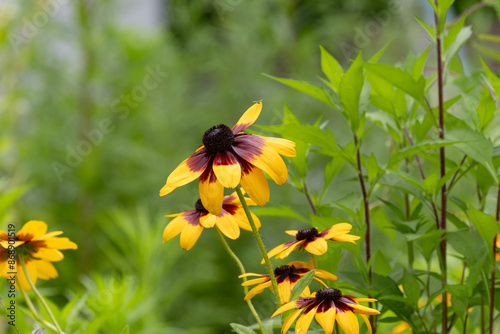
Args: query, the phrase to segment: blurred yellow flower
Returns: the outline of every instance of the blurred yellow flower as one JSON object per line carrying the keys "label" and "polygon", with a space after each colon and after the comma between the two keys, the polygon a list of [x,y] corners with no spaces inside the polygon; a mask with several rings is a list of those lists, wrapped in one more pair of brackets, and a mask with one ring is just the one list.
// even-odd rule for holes
{"label": "blurred yellow flower", "polygon": [[160,197],[168,194],[178,187],[185,185],[199,177],[199,191],[202,204],[211,214],[218,216],[222,209],[224,188],[235,188],[240,184],[252,200],[262,207],[268,202],[270,195],[269,187],[263,170],[278,184],[284,184],[288,177],[286,165],[280,155],[292,157],[296,155],[294,142],[282,138],[264,137],[241,132],[255,122],[260,114],[262,107],[262,102],[257,102],[246,111],[233,128],[220,124],[207,130],[203,136],[201,145],[196,152],[181,163],[169,176],[165,185],[160,191]]}
{"label": "blurred yellow flower", "polygon": [[31,280],[35,285],[38,278],[46,280],[58,277],[58,273],[51,262],[61,261],[64,257],[60,250],[69,249],[77,249],[77,245],[64,237],[56,237],[64,232],[56,231],[47,233],[47,226],[46,222],[33,220],[26,223],[16,235],[9,238],[9,234],[0,229],[0,276],[10,279],[12,276],[11,272],[16,272],[16,288],[19,288],[17,281],[23,290],[28,291],[31,289],[20,261],[20,257],[24,258],[24,262]]}

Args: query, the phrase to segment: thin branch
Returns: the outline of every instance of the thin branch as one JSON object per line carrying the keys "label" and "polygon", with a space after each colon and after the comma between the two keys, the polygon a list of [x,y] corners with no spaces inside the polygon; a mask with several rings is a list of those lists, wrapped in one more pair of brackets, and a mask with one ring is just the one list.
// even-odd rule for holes
{"label": "thin branch", "polygon": [[304,192],[306,196],[308,202],[311,207],[312,210],[314,215],[317,215],[317,210],[314,203],[311,198],[307,188],[306,181],[304,180],[303,182]]}
{"label": "thin branch", "polygon": [[[495,263],[496,251],[497,235],[495,235],[492,245],[493,255],[493,268],[491,274],[491,285],[490,290],[491,288],[490,298],[489,321],[489,334],[493,334],[494,314],[494,308],[495,286],[495,282],[496,268]],[[500,185],[499,185],[497,197],[496,218],[497,224],[500,220]]]}

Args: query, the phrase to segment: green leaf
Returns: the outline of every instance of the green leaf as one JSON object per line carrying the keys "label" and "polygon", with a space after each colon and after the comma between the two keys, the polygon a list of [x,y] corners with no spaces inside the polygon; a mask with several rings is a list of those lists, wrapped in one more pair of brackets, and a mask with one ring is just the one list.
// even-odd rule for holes
{"label": "green leaf", "polygon": [[365,63],[364,68],[370,73],[374,74],[398,88],[402,90],[406,93],[411,96],[421,105],[427,110],[424,94],[425,86],[425,80],[422,76],[418,80],[414,80],[412,76],[407,72],[392,66],[384,64],[375,64]]}
{"label": "green leaf", "polygon": [[294,287],[291,292],[291,296],[290,301],[293,301],[298,299],[303,291],[310,283],[314,276],[315,272],[315,270],[311,270],[300,279]]}
{"label": "green leaf", "polygon": [[439,177],[436,170],[435,171],[426,177],[424,181],[424,184],[427,194],[432,194],[436,193],[436,184],[438,183]]}
{"label": "green leaf", "polygon": [[379,168],[375,155],[372,153],[369,158],[368,160],[367,171],[368,178],[370,183],[372,183],[376,178],[379,172]]}
{"label": "green leaf", "polygon": [[230,325],[235,332],[239,334],[256,334],[254,330],[246,326],[240,324],[234,323],[230,323]]}
{"label": "green leaf", "polygon": [[263,75],[267,77],[282,83],[300,91],[325,103],[337,109],[337,107],[331,99],[329,95],[326,93],[325,88],[319,85],[307,82],[275,77],[270,75],[265,74]]}
{"label": "green leaf", "polygon": [[436,39],[436,37],[434,29],[425,23],[425,22],[415,15],[414,16],[417,20],[427,32],[428,32],[434,42]]}
{"label": "green leaf", "polygon": [[421,152],[430,150],[434,150],[438,148],[446,146],[460,143],[461,141],[445,139],[443,140],[439,139],[433,140],[423,141],[419,143],[412,146],[408,146],[404,148],[398,152],[392,155],[387,165],[387,168],[390,168],[400,161],[413,156]]}
{"label": "green leaf", "polygon": [[334,158],[329,162],[327,163],[324,169],[324,183],[322,195],[323,197],[331,183],[337,174],[338,174],[345,163],[345,160],[344,160],[340,158]]}
{"label": "green leaf", "polygon": [[120,333],[121,334],[129,334],[129,325],[126,325],[122,330]]}
{"label": "green leaf", "polygon": [[412,274],[407,270],[405,268],[403,276],[403,289],[405,294],[408,298],[412,304],[414,308],[417,308],[419,297],[420,299],[421,292],[419,286],[418,281],[413,274]]}
{"label": "green leaf", "polygon": [[385,234],[392,240],[394,241],[395,239],[395,234],[393,226],[391,222],[387,217],[383,210],[379,207],[373,209],[371,213],[373,220],[374,224]]}
{"label": "green leaf", "polygon": [[284,134],[288,137],[308,143],[313,144],[326,150],[332,153],[338,152],[338,150],[335,139],[330,129],[328,127],[324,133],[319,127],[306,124],[307,125],[290,125],[286,127]]}
{"label": "green leaf", "polygon": [[497,222],[494,217],[490,215],[478,210],[472,206],[470,206],[468,212],[469,217],[474,226],[487,245],[490,245],[498,232],[498,226]]}
{"label": "green leaf", "polygon": [[392,41],[391,39],[390,41],[385,44],[379,51],[368,60],[369,63],[376,63],[383,54]]}
{"label": "green leaf", "polygon": [[497,62],[500,62],[500,52],[496,50],[482,45],[474,42],[472,44],[474,48],[475,48],[485,55],[493,59]]}
{"label": "green leaf", "polygon": [[453,4],[454,0],[438,0],[438,5],[439,25],[438,30],[440,34],[444,29],[445,24],[446,22],[446,15],[448,10],[452,4]]}
{"label": "green leaf", "polygon": [[460,318],[464,319],[467,313],[468,301],[468,297],[467,286],[463,284],[459,284],[455,285],[447,285],[446,290],[450,293],[452,297],[451,301],[453,310]]}
{"label": "green leaf", "polygon": [[329,80],[331,84],[332,89],[337,93],[343,76],[343,70],[335,58],[329,53],[320,45],[321,55],[321,64],[322,70]]}
{"label": "green leaf", "polygon": [[486,167],[492,176],[496,183],[498,183],[497,174],[492,161],[492,150],[493,146],[490,140],[485,137],[484,134],[470,129],[454,129],[450,130],[446,133],[446,137],[451,140],[462,141],[454,146],[472,159]]}
{"label": "green leaf", "polygon": [[308,222],[305,218],[300,215],[290,208],[286,206],[283,206],[279,207],[261,207],[251,211],[258,216],[282,217],[284,217],[296,219],[306,222]]}
{"label": "green leaf", "polygon": [[486,74],[491,86],[495,92],[497,96],[497,100],[500,100],[500,79],[490,70],[480,56],[480,60],[482,64]]}
{"label": "green leaf", "polygon": [[387,259],[384,255],[380,250],[377,250],[374,256],[375,258],[374,264],[376,273],[380,275],[385,276],[389,275],[392,271],[392,269]]}
{"label": "green leaf", "polygon": [[412,70],[412,75],[414,80],[418,80],[423,74],[423,72],[427,58],[429,50],[430,50],[430,45],[419,57],[415,62],[415,63]]}
{"label": "green leaf", "polygon": [[470,26],[469,26],[462,28],[458,34],[457,34],[456,38],[451,44],[445,53],[445,62],[447,62],[446,66],[448,66],[449,62],[452,58],[461,48],[472,35],[472,30]]}
{"label": "green leaf", "polygon": [[346,72],[341,81],[339,91],[339,98],[342,106],[349,116],[349,119],[351,123],[351,129],[355,132],[357,131],[359,124],[359,102],[362,88],[364,82],[361,53],[360,52],[354,62]]}
{"label": "green leaf", "polygon": [[496,103],[486,85],[484,83],[481,93],[479,103],[477,110],[479,120],[480,124],[480,130],[484,130],[490,123],[493,120],[496,109]]}

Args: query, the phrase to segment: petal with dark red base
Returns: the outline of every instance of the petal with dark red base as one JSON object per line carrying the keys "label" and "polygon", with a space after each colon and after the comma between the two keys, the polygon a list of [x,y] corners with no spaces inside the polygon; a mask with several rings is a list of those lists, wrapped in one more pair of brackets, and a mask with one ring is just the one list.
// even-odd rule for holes
{"label": "petal with dark red base", "polygon": [[255,122],[259,116],[262,108],[262,102],[257,102],[248,109],[247,110],[241,117],[233,128],[232,127],[233,134],[236,134],[242,131],[247,128]]}
{"label": "petal with dark red base", "polygon": [[223,198],[224,188],[222,184],[218,181],[214,173],[210,167],[200,176],[199,185],[199,190],[200,198],[205,209],[212,214],[217,216],[221,213],[223,202]]}
{"label": "petal with dark red base", "polygon": [[213,164],[213,170],[218,180],[224,187],[229,188],[234,188],[240,183],[241,175],[241,169],[240,165],[233,154],[228,151],[224,152],[218,153],[217,154],[214,159]]}

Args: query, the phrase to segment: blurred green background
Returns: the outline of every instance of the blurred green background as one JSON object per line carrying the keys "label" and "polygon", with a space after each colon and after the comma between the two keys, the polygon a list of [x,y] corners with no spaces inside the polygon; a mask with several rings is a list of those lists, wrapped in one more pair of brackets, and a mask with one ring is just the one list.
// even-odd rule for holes
{"label": "blurred green background", "polygon": [[[228,0],[206,1],[94,1],[88,0],[12,1],[2,0],[0,6],[0,221],[4,229],[9,222],[21,227],[28,219],[47,221],[50,230],[60,230],[79,245],[78,251],[65,251],[65,261],[55,264],[60,276],[57,280],[39,282],[42,292],[60,307],[72,302],[64,317],[78,320],[72,331],[86,333],[117,333],[128,323],[132,333],[229,333],[228,322],[253,323],[244,301],[237,269],[211,230],[205,230],[195,247],[188,252],[179,249],[178,238],[162,245],[162,232],[169,220],[162,215],[193,209],[198,196],[196,183],[189,184],[162,198],[157,195],[170,172],[198,146],[205,129],[220,123],[233,125],[254,100],[264,99],[264,109],[256,125],[280,125],[285,102],[303,123],[313,123],[320,116],[327,120],[340,145],[351,141],[346,121],[319,102],[264,77],[262,73],[315,81],[319,70],[319,45],[323,45],[345,68],[360,49],[367,58],[392,40],[381,62],[394,63],[403,60],[408,51],[422,53],[430,39],[413,18],[414,13],[431,23],[432,19],[427,1],[258,1]],[[289,184],[279,187],[271,181],[271,207],[286,203],[305,216],[310,210],[304,197]],[[263,217],[261,233],[268,248],[284,241],[283,229],[304,227],[304,223],[288,219]],[[257,247],[246,231],[237,241],[228,241],[251,272],[263,272]],[[489,6],[473,13],[466,23],[472,25],[475,33],[496,33],[499,29],[495,11]],[[322,169],[328,158],[312,156],[308,182],[312,194],[322,190]],[[346,167],[331,188],[337,189],[328,196],[341,196],[341,190],[358,192],[357,183],[346,181],[353,175]],[[375,128],[363,150],[383,152],[386,139]],[[265,318],[273,311],[267,294],[256,296],[256,307]],[[465,64],[473,68],[477,62],[477,50],[468,44],[463,55]],[[458,15],[476,1],[466,0],[455,2],[454,13]],[[18,310],[18,325],[27,332],[34,327],[24,324],[24,317]],[[5,297],[5,284],[2,280],[0,294]],[[6,325],[0,319],[0,332]]]}

